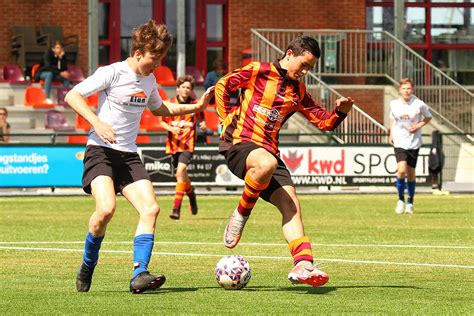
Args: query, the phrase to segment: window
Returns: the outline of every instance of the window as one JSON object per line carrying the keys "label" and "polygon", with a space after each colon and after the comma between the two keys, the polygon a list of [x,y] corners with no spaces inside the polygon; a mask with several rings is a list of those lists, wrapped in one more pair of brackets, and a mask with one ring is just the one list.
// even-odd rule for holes
{"label": "window", "polygon": [[425,16],[425,8],[417,8],[409,7],[405,9],[405,31],[404,36],[406,41],[410,43],[423,43],[425,40],[426,31],[425,27],[426,23]]}
{"label": "window", "polygon": [[223,6],[219,5],[209,4],[207,7],[207,41],[223,41]]}
{"label": "window", "polygon": [[121,43],[120,47],[121,53],[121,60],[125,59],[129,56],[130,52],[132,33],[134,28],[138,25],[146,23],[152,16],[152,0],[121,0],[121,10],[120,25]]}
{"label": "window", "polygon": [[[474,84],[474,0],[411,0],[405,2],[405,28],[404,39],[408,46],[420,52],[425,58],[436,66],[445,69],[448,74],[463,84],[470,85]],[[379,31],[384,30],[393,34],[394,28],[393,17],[394,1],[388,0],[366,0],[366,22],[368,30]],[[381,40],[376,37],[372,40]]]}
{"label": "window", "polygon": [[464,8],[454,7],[450,7],[440,8],[436,7],[431,9],[432,22],[431,33],[433,43],[474,43],[474,26],[472,22],[472,16],[470,15],[470,11]]}
{"label": "window", "polygon": [[[185,3],[185,27],[186,29],[185,34],[186,60],[185,65],[195,65],[196,61],[196,0],[187,0]],[[165,20],[169,31],[173,36],[173,44],[166,58],[163,63],[172,69],[176,69],[177,59],[177,47],[176,43],[177,35],[177,4],[175,0],[166,0],[165,11]]]}
{"label": "window", "polygon": [[99,39],[105,39],[109,38],[109,23],[108,25],[109,19],[109,8],[110,4],[108,3],[100,3],[98,4],[99,14],[98,12],[99,20],[98,26],[99,28],[98,32],[99,34]]}

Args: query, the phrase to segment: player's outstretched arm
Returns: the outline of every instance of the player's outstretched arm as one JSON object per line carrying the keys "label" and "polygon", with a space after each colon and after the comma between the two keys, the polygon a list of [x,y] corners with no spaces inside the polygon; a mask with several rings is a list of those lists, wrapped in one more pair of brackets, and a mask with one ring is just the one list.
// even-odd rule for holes
{"label": "player's outstretched arm", "polygon": [[308,119],[311,124],[322,130],[327,131],[331,131],[338,127],[346,117],[348,112],[350,111],[354,102],[353,98],[347,97],[342,97],[336,100],[335,104],[336,108],[334,112],[329,112],[314,102],[310,95],[306,92],[305,96],[301,102],[299,111]]}
{"label": "player's outstretched arm", "polygon": [[196,113],[201,111],[205,109],[209,103],[209,102],[213,95],[214,91],[214,87],[209,87],[205,92],[200,99],[197,104],[174,104],[168,101],[164,101],[161,107],[157,109],[152,111],[153,114],[159,116],[174,116],[191,113]]}
{"label": "player's outstretched arm", "polygon": [[93,111],[91,111],[85,100],[81,94],[73,89],[67,93],[65,97],[65,101],[72,107],[74,111],[88,121],[93,127],[96,134],[106,143],[115,143],[115,132],[113,128],[109,125],[99,120]]}

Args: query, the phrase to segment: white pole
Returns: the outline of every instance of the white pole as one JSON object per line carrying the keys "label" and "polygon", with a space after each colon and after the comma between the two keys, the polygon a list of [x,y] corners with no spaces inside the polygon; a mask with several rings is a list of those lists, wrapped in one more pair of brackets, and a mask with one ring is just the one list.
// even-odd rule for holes
{"label": "white pole", "polygon": [[99,36],[98,31],[98,0],[88,0],[88,26],[89,30],[88,35],[88,74],[91,75],[98,67],[98,55],[99,49],[98,40]]}
{"label": "white pole", "polygon": [[185,36],[185,26],[186,22],[185,11],[185,0],[177,0],[177,77],[185,75],[185,63],[186,57]]}
{"label": "white pole", "polygon": [[[394,34],[400,41],[404,42],[404,26],[405,22],[404,11],[404,0],[394,0]],[[404,59],[401,46],[397,45],[396,44],[394,54],[395,62],[394,64],[395,80],[398,81],[403,77],[403,66],[405,62]]]}

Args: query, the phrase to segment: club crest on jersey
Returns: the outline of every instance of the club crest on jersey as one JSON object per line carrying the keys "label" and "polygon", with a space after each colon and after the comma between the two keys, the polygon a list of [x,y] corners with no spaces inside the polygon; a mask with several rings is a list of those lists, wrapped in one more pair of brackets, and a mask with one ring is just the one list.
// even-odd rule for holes
{"label": "club crest on jersey", "polygon": [[277,121],[282,122],[284,118],[277,109],[272,109],[270,110],[256,104],[255,104],[253,108],[253,111],[264,115],[267,117],[269,121],[273,122]]}
{"label": "club crest on jersey", "polygon": [[275,109],[273,109],[267,113],[267,116],[270,121],[274,122],[280,119],[282,119],[282,116],[281,116],[279,111]]}
{"label": "club crest on jersey", "polygon": [[142,91],[140,91],[140,92],[129,95],[128,96],[130,97],[129,104],[133,106],[145,106],[147,102],[147,98],[146,94]]}

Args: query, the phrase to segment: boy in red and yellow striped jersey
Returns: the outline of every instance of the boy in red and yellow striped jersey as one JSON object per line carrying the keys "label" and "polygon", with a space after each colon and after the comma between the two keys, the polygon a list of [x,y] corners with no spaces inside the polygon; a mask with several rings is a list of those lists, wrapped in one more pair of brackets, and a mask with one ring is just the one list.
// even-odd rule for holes
{"label": "boy in red and yellow striped jersey", "polygon": [[[224,76],[216,85],[215,94],[217,109],[223,127],[220,139],[219,151],[225,155],[228,166],[235,175],[245,180],[245,187],[238,205],[232,214],[224,233],[224,245],[229,248],[235,247],[239,241],[244,227],[259,196],[276,206],[283,215],[283,234],[288,242],[294,265],[288,276],[293,283],[305,283],[315,286],[321,286],[329,280],[328,275],[313,266],[313,258],[310,240],[305,236],[299,203],[289,171],[279,156],[278,143],[279,131],[284,123],[296,112],[300,112],[314,125],[323,130],[333,130],[343,121],[353,104],[352,98],[341,98],[336,101],[336,109],[330,113],[315,103],[300,80],[308,71],[314,67],[320,55],[320,49],[316,40],[307,36],[299,36],[290,43],[283,57],[275,62],[253,62]],[[235,105],[230,104],[230,94],[238,89],[242,89],[239,103]]]}
{"label": "boy in red and yellow striped jersey", "polygon": [[[195,192],[187,172],[187,166],[192,158],[195,146],[196,134],[196,129],[199,121],[200,128],[205,130],[204,112],[199,112],[185,115],[170,117],[164,117],[160,123],[162,127],[168,131],[168,135],[166,145],[166,153],[172,155],[174,168],[176,169],[176,176],[177,182],[174,203],[170,218],[179,220],[182,201],[185,193],[189,197],[190,205],[190,213],[196,215],[198,211]],[[192,95],[195,81],[192,76],[186,75],[177,79],[177,97],[170,99],[170,102],[179,104],[184,103],[194,104],[198,101]]]}

